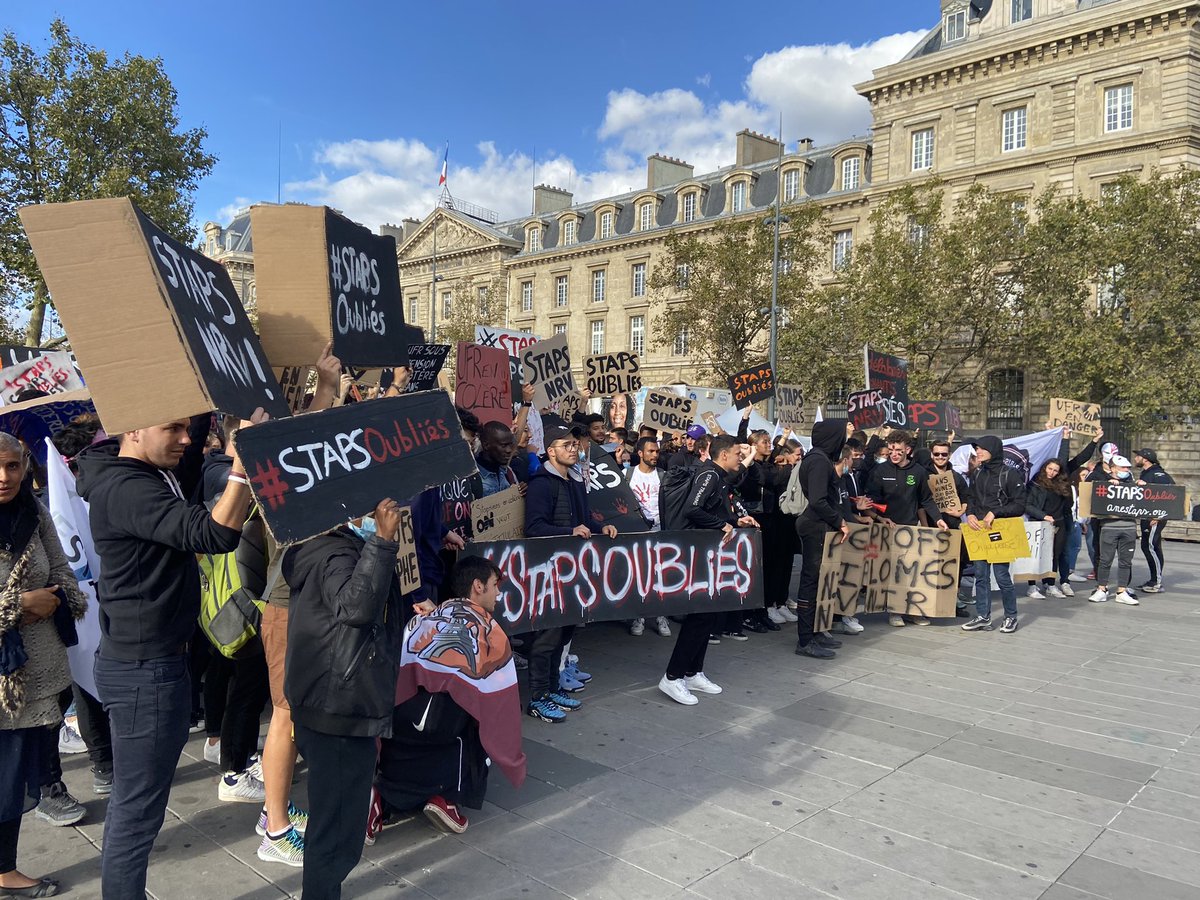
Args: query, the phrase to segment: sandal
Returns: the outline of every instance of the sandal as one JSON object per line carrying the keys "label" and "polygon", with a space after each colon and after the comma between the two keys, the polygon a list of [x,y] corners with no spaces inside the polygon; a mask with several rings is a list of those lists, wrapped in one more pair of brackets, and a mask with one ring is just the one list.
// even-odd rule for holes
{"label": "sandal", "polygon": [[0,898],[40,898],[54,896],[59,892],[59,884],[56,880],[45,878],[38,883],[30,886],[18,888],[0,886]]}

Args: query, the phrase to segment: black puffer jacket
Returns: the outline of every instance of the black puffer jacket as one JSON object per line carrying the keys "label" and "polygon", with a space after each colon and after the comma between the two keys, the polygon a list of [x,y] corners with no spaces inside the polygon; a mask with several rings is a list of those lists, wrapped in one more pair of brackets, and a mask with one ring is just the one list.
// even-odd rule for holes
{"label": "black puffer jacket", "polygon": [[1006,518],[1023,517],[1025,513],[1025,479],[1005,463],[1003,455],[1003,444],[999,437],[985,434],[976,444],[991,453],[991,459],[977,469],[971,482],[968,503],[968,513],[981,520],[990,512],[994,518]]}
{"label": "black puffer jacket", "polygon": [[812,430],[812,450],[804,455],[800,465],[799,479],[802,491],[808,502],[808,506],[798,519],[798,527],[805,522],[819,521],[831,529],[839,529],[843,523],[840,479],[834,467],[839,459],[846,437],[846,421],[841,419],[831,419],[815,423]]}
{"label": "black puffer jacket", "polygon": [[399,544],[373,536],[365,543],[345,527],[287,550],[283,563],[283,574],[291,590],[285,686],[294,721],[321,733],[346,736],[389,736],[391,732],[403,624],[399,584],[394,570]]}

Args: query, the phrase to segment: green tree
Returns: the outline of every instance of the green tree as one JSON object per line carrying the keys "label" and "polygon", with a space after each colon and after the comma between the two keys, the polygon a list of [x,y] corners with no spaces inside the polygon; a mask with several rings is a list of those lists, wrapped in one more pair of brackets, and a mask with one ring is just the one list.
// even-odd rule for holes
{"label": "green tree", "polygon": [[32,347],[41,344],[49,295],[16,212],[24,205],[131,195],[152,219],[175,237],[190,244],[194,239],[191,196],[199,179],[210,171],[216,159],[201,149],[207,134],[203,128],[180,130],[176,92],[164,70],[161,59],[129,55],[112,62],[105,51],[88,46],[73,36],[62,19],[51,23],[49,45],[42,54],[7,31],[0,43],[0,278],[5,292],[27,298],[30,319],[24,340]]}
{"label": "green tree", "polygon": [[496,276],[485,282],[469,276],[462,276],[451,284],[451,309],[449,318],[441,318],[438,323],[437,342],[449,344],[451,348],[445,366],[448,372],[454,372],[457,356],[457,346],[458,342],[475,343],[475,328],[477,324],[505,328],[505,315],[507,307],[507,291],[505,278]]}

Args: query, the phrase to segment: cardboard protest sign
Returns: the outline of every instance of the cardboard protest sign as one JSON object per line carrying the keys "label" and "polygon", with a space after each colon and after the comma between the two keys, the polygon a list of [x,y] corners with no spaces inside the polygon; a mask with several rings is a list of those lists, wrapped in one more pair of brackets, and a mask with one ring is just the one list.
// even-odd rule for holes
{"label": "cardboard protest sign", "polygon": [[312,367],[306,366],[289,366],[274,370],[283,391],[284,398],[293,414],[299,413],[303,410],[306,397],[310,373],[312,372]]}
{"label": "cardboard protest sign", "polygon": [[968,556],[973,561],[985,560],[990,563],[1010,563],[1016,560],[1030,555],[1030,548],[1023,518],[995,518],[990,529],[981,528],[977,530],[964,526],[961,530]]}
{"label": "cardboard protest sign", "polygon": [[371,511],[385,496],[404,501],[451,478],[462,478],[477,471],[470,448],[462,437],[451,399],[442,391],[432,391],[352,404],[289,419],[274,421],[236,432],[234,442],[267,525],[278,543],[287,544],[309,538]]}
{"label": "cardboard protest sign", "polygon": [[531,333],[476,324],[475,329],[475,343],[483,346],[503,349],[509,354],[513,398],[521,398],[522,375],[521,352],[541,340]]}
{"label": "cardboard protest sign", "polygon": [[[224,266],[200,254],[166,234],[125,197],[26,207],[20,216],[97,409],[109,433],[115,434],[214,410],[249,419],[260,407],[276,419],[290,414],[281,391]],[[317,359],[322,343],[303,363]]]}
{"label": "cardboard protest sign", "polygon": [[400,521],[397,537],[398,547],[396,569],[402,594],[410,593],[420,588],[421,583],[416,546],[416,539],[411,506],[400,507]]}
{"label": "cardboard protest sign", "polygon": [[945,512],[958,509],[961,505],[956,486],[953,471],[931,475],[928,480],[932,498],[940,511]]}
{"label": "cardboard protest sign", "polygon": [[566,393],[577,390],[570,368],[570,359],[566,335],[562,334],[530,345],[521,350],[522,382],[536,387],[533,402],[535,409],[543,410],[557,403]]}
{"label": "cardboard protest sign", "polygon": [[805,424],[805,398],[803,390],[800,385],[787,385],[781,384],[776,386],[776,418],[783,425],[797,431],[802,430]]}
{"label": "cardboard protest sign", "polygon": [[962,425],[960,412],[957,407],[950,403],[942,401],[909,401],[907,409],[909,427],[914,429],[933,430],[939,430],[961,432]]}
{"label": "cardboard protest sign", "polygon": [[580,392],[576,390],[569,390],[545,408],[551,413],[557,415],[569,423],[577,412],[585,410],[587,402]]}
{"label": "cardboard protest sign", "polygon": [[439,498],[442,510],[442,521],[448,529],[455,532],[466,541],[472,540],[472,506],[474,495],[482,492],[477,468],[472,475],[453,479],[438,486]]}
{"label": "cardboard protest sign", "polygon": [[511,634],[581,623],[740,609],[758,609],[762,604],[761,536],[757,530],[739,529],[725,545],[720,530],[699,530],[618,536],[615,540],[600,536],[585,541],[573,536],[477,543],[468,546],[462,555],[477,555],[492,560],[504,573],[494,616],[503,621],[505,631]]}
{"label": "cardboard protest sign", "polygon": [[873,351],[867,345],[864,349],[864,358],[866,373],[866,385],[868,389],[877,389],[885,396],[893,397],[906,408],[909,402],[907,360],[903,358]]}
{"label": "cardboard protest sign", "polygon": [[1130,519],[1186,519],[1188,515],[1185,486],[1172,484],[1154,484],[1138,485],[1135,480],[1127,484],[1117,484],[1110,482],[1085,482],[1080,489],[1081,516],[1084,516],[1085,498],[1087,514],[1094,517],[1112,517]]}
{"label": "cardboard protest sign", "polygon": [[69,353],[64,351],[51,351],[4,368],[0,372],[0,406],[6,406],[16,402],[21,393],[28,390],[41,392],[45,394],[58,394],[82,390],[85,386],[76,369]]}
{"label": "cardboard protest sign", "polygon": [[878,388],[850,393],[847,398],[847,417],[856,429],[868,430],[887,425],[899,427],[907,427],[907,406],[897,398],[883,394]]}
{"label": "cardboard protest sign", "polygon": [[[1024,529],[1030,550],[1029,555],[1015,559],[1010,566],[1010,575],[1015,583],[1057,576],[1056,565],[1053,552],[1055,525],[1045,522],[1024,521]],[[999,589],[994,573],[991,575],[993,589]]]}
{"label": "cardboard protest sign", "polygon": [[471,507],[474,540],[490,541],[503,540],[521,540],[524,536],[525,500],[517,485],[505,490],[472,502]]}
{"label": "cardboard protest sign", "polygon": [[660,432],[683,433],[692,424],[696,401],[662,389],[654,389],[647,393],[644,410],[643,425],[654,428]]}
{"label": "cardboard protest sign", "polygon": [[637,499],[613,456],[601,448],[591,444],[587,462],[587,497],[592,521],[585,523],[594,531],[599,531],[604,525],[613,525],[621,533],[650,531],[650,526],[642,517]]}
{"label": "cardboard protest sign", "polygon": [[1061,428],[1069,425],[1075,434],[1093,438],[1097,438],[1101,431],[1101,404],[1090,403],[1060,398],[1051,398],[1047,428]]}
{"label": "cardboard protest sign", "polygon": [[409,356],[410,378],[404,392],[409,393],[431,390],[437,385],[437,377],[443,366],[450,350],[450,345],[420,343],[409,345]]}
{"label": "cardboard protest sign", "polygon": [[855,615],[861,590],[866,587],[866,611],[946,618],[955,616],[961,539],[957,530],[944,531],[916,526],[890,526],[874,521],[869,524],[851,525],[848,540],[839,543],[841,534],[835,530],[825,536],[815,616],[815,631],[828,631],[832,626],[834,615]]}
{"label": "cardboard protest sign", "polygon": [[508,357],[505,351],[460,341],[457,352],[455,404],[468,410],[477,416],[482,425],[495,420],[511,428],[513,422],[512,410],[513,406]]}
{"label": "cardboard protest sign", "polygon": [[263,346],[273,365],[304,365],[317,359],[323,347],[332,339],[334,354],[346,365],[369,367],[406,365],[408,340],[401,335],[404,318],[394,237],[377,235],[325,206],[256,204],[251,209],[257,300]]}
{"label": "cardboard protest sign", "polygon": [[78,416],[95,413],[95,408],[86,389],[71,392],[55,394],[5,406],[0,409],[0,432],[8,433],[23,441],[40,464],[45,464],[47,451],[45,441],[71,423]]}
{"label": "cardboard protest sign", "polygon": [[770,365],[764,364],[735,374],[728,379],[728,384],[734,406],[740,409],[752,404],[775,396],[775,383],[773,370]]}
{"label": "cardboard protest sign", "polygon": [[593,397],[611,397],[616,394],[633,393],[641,389],[642,383],[639,373],[640,363],[638,354],[629,352],[619,352],[606,354],[592,355],[584,358],[584,373],[587,389]]}

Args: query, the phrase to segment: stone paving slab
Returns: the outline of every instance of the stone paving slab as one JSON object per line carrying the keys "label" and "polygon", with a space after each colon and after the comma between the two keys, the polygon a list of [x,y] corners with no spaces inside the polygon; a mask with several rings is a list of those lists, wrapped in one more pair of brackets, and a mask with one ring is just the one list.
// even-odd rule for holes
{"label": "stone paving slab", "polygon": [[[439,835],[418,815],[385,832],[346,881],[344,897],[422,900],[621,898],[920,900],[1014,897],[1047,900],[1194,900],[1200,896],[1200,546],[1168,544],[1172,578],[1167,593],[1144,597],[1140,608],[1088,604],[1084,583],[1072,600],[1019,599],[1023,628],[1014,635],[965,635],[952,623],[891,629],[883,616],[865,616],[866,633],[847,638],[835,661],[796,658],[792,630],[710,647],[706,670],[727,691],[688,709],[672,702],[655,689],[673,641],[650,633],[634,639],[617,622],[580,629],[573,647],[596,678],[583,694],[584,708],[558,727],[524,720],[530,777],[520,791],[495,776],[486,803],[463,836]],[[154,898],[298,898],[302,872],[257,860],[256,806],[217,801],[216,768],[202,761],[202,736],[195,736],[180,761],[166,822],[152,857],[149,884]],[[89,810],[80,826],[56,829],[30,816],[23,826],[19,865],[33,874],[57,874],[73,897],[99,897],[98,860],[105,800],[92,795],[85,756],[64,758],[65,779]],[[303,774],[293,794],[303,804]]]}

